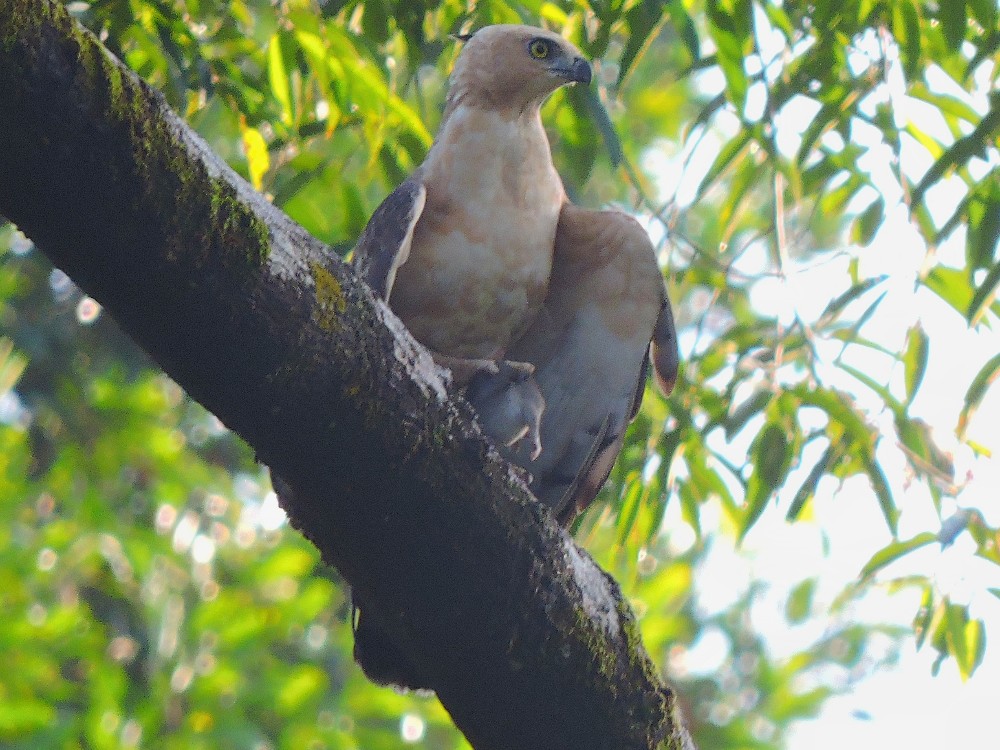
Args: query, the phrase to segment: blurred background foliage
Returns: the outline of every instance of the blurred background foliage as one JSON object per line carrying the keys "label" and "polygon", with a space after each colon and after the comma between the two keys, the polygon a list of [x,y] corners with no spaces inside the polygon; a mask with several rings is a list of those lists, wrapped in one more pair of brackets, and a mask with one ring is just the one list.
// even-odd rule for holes
{"label": "blurred background foliage", "polygon": [[[986,654],[985,629],[973,603],[1000,596],[1000,587],[956,597],[937,575],[942,550],[957,542],[994,572],[1000,561],[995,492],[975,491],[977,473],[998,447],[996,427],[976,419],[1000,370],[996,349],[953,354],[939,320],[967,332],[991,332],[997,322],[1000,102],[1000,25],[995,1],[817,0],[809,4],[742,0],[602,0],[553,2],[349,0],[76,0],[67,7],[129,66],[159,89],[220,154],[306,228],[344,254],[379,201],[423,158],[438,124],[457,33],[498,21],[538,23],[565,33],[595,62],[595,86],[560,92],[544,108],[556,162],[575,201],[592,207],[615,202],[640,216],[659,243],[681,334],[684,374],[668,402],[651,390],[602,499],[578,523],[578,538],[621,581],[641,620],[646,646],[678,688],[696,738],[703,748],[782,748],[794,723],[888,662],[912,639],[968,678]],[[288,530],[253,453],[145,359],[107,316],[10,225],[0,227],[0,590],[0,745],[11,748],[312,748],[467,747],[435,700],[373,687],[353,667],[346,586],[299,535]],[[869,526],[863,566],[841,571],[835,591],[791,550],[780,579],[731,576],[788,529],[810,528],[821,565],[836,527]],[[912,625],[860,618],[858,605],[875,591],[910,593]],[[955,357],[947,399],[920,386],[939,361]],[[874,512],[838,518],[848,493]]]}

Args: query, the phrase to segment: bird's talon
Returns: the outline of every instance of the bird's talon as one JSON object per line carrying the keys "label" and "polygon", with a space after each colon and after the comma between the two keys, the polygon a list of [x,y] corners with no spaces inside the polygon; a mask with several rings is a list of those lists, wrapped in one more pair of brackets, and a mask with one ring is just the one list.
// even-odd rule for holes
{"label": "bird's talon", "polygon": [[502,364],[512,372],[511,382],[522,383],[534,375],[536,369],[534,364],[528,362],[504,360]]}

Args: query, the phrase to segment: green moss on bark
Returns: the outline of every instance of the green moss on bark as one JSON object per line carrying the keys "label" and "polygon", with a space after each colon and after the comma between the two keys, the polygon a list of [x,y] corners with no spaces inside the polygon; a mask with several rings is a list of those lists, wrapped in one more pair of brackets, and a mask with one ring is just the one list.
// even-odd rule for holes
{"label": "green moss on bark", "polygon": [[334,332],[340,325],[340,319],[346,310],[347,304],[343,288],[338,279],[318,262],[311,262],[310,268],[315,290],[315,298],[314,319],[323,331]]}
{"label": "green moss on bark", "polygon": [[0,16],[5,17],[0,39],[4,52],[17,54],[30,61],[37,58],[48,27],[54,27],[66,60],[76,62],[71,70],[74,96],[94,111],[94,122],[103,127],[117,130],[132,151],[130,169],[118,175],[132,204],[153,207],[163,233],[168,237],[168,256],[170,260],[201,263],[219,263],[239,275],[256,274],[266,263],[270,248],[270,234],[266,224],[240,197],[229,182],[210,173],[208,162],[192,159],[190,146],[162,97],[128,71],[104,49],[92,34],[75,23],[63,6],[24,0],[3,0],[0,4]]}

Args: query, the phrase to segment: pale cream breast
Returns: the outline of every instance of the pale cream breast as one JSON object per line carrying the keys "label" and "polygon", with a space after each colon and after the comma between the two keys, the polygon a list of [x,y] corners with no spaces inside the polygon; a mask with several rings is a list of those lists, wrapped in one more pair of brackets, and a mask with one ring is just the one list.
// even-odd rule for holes
{"label": "pale cream breast", "polygon": [[448,119],[422,169],[428,200],[415,229],[408,262],[400,268],[392,296],[393,307],[419,340],[438,351],[455,356],[500,357],[511,341],[524,333],[544,299],[551,268],[556,225],[565,194],[551,160],[547,138],[538,116],[510,120],[473,108],[457,108]]}

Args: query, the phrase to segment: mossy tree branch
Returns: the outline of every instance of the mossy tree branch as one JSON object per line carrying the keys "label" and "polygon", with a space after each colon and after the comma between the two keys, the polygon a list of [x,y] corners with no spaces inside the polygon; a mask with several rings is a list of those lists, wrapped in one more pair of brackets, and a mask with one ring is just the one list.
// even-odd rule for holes
{"label": "mossy tree branch", "polygon": [[286,510],[292,522],[376,609],[396,642],[428,678],[451,715],[476,748],[680,748],[692,746],[675,715],[673,695],[660,681],[638,638],[636,624],[613,581],[558,527],[482,437],[463,401],[453,402],[426,352],[336,257],[236,176],[152,91],[50,0],[0,0],[0,212],[15,222],[52,261],[105,306],[127,332],[185,389],[246,440],[295,490]]}

